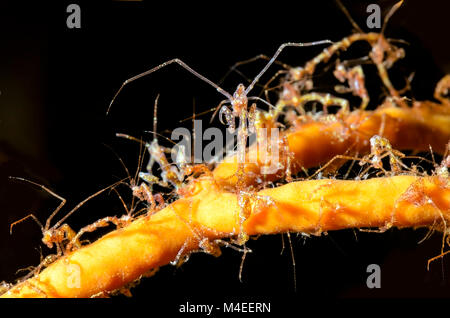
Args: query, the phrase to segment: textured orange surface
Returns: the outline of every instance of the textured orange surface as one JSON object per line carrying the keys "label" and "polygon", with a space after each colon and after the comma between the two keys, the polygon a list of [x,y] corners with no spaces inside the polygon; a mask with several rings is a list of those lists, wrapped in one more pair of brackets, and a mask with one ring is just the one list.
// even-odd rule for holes
{"label": "textured orange surface", "polygon": [[[292,169],[293,174],[299,172],[302,167],[307,169],[327,162],[335,156],[344,154],[349,148],[352,152],[362,154],[370,152],[370,146],[369,141],[372,136],[377,134],[387,138],[395,149],[404,150],[429,151],[429,144],[436,153],[444,154],[446,143],[450,140],[450,108],[429,102],[418,102],[411,108],[402,108],[385,105],[374,111],[354,111],[341,120],[329,122],[323,121],[312,121],[299,124],[291,129],[281,133],[287,135],[289,150],[293,154]],[[225,187],[234,188],[237,182],[236,174],[238,167],[236,156],[231,156],[224,159],[214,170],[214,176],[218,183]],[[245,163],[244,185],[256,184],[256,178],[261,177],[262,158],[263,152],[254,145],[248,150],[258,159],[258,163]],[[281,168],[278,172],[264,175],[265,180],[269,181],[278,180],[284,172]],[[280,157],[280,161],[284,163],[286,158]]]}
{"label": "textured orange surface", "polygon": [[[198,248],[198,237],[207,237],[211,239],[231,237],[238,227],[237,217],[239,210],[236,194],[222,191],[210,178],[194,182],[191,196],[180,199],[152,216],[139,218],[127,227],[113,231],[95,242],[60,259],[41,272],[38,276],[16,286],[1,297],[88,297],[107,291],[111,291],[133,281],[150,270],[166,264],[173,260],[180,249],[187,241],[186,251]],[[294,182],[276,188],[263,190],[251,199],[251,214],[245,223],[245,229],[249,235],[282,233],[289,231],[313,233],[346,228],[379,227],[390,225],[401,227],[430,225],[442,219],[449,220],[450,210],[450,191],[448,179],[440,177],[397,176],[388,178],[376,178],[363,181],[333,180],[328,179]],[[79,268],[79,287],[73,287],[73,266]]]}

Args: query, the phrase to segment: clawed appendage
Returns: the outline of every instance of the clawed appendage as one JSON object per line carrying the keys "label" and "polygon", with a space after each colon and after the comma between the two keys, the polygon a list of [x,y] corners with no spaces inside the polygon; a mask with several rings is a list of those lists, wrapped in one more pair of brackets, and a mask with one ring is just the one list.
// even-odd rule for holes
{"label": "clawed appendage", "polygon": [[116,217],[111,217],[111,216],[100,219],[91,224],[86,226],[79,230],[77,234],[73,237],[67,245],[66,248],[69,252],[79,248],[79,240],[82,235],[88,232],[92,232],[100,228],[108,226],[110,224],[114,224],[118,228],[122,228],[130,224],[134,219],[128,215],[124,215],[120,218]]}
{"label": "clawed appendage", "polygon": [[440,80],[436,86],[434,94],[434,98],[440,101],[442,105],[450,106],[450,98],[449,94],[450,88],[450,74],[449,74],[447,75],[446,75]]}
{"label": "clawed appendage", "polygon": [[284,85],[283,93],[278,103],[276,104],[274,113],[273,114],[273,119],[276,119],[286,106],[291,106],[296,108],[302,116],[306,117],[306,112],[304,108],[304,105],[309,102],[319,102],[323,107],[323,111],[324,115],[328,115],[328,107],[335,105],[340,107],[340,112],[343,114],[348,114],[350,108],[349,103],[346,99],[336,97],[330,94],[326,93],[309,93],[302,95],[299,94],[298,91],[288,84]]}
{"label": "clawed appendage", "polygon": [[[337,160],[358,162],[360,166],[368,166],[359,173],[355,180],[367,179],[369,170],[374,169],[379,171],[385,176],[393,176],[401,174],[406,171],[415,175],[418,173],[415,166],[409,167],[402,162],[402,159],[409,158],[419,159],[423,161],[432,162],[424,158],[415,156],[407,156],[401,152],[393,148],[388,139],[385,138],[378,135],[375,135],[370,138],[370,153],[362,157],[343,155],[336,155],[324,165],[307,178],[310,180],[316,177],[321,178],[322,172],[330,167],[333,167],[332,174],[341,167],[343,163],[338,163],[336,167],[332,166]],[[387,171],[383,165],[383,159],[389,156],[389,163],[390,167]],[[442,173],[445,174],[445,168],[439,168],[443,165],[436,167],[436,171],[441,171],[438,169],[442,169]],[[349,170],[346,175],[348,177]]]}
{"label": "clawed appendage", "polygon": [[[408,170],[409,168],[401,162],[400,158],[404,158],[406,156],[398,150],[393,149],[388,139],[385,138],[378,135],[374,135],[374,136],[370,138],[371,154],[364,156],[360,162],[360,165],[365,165],[363,164],[369,163],[376,169],[383,171],[385,175],[393,174],[394,175],[401,173],[403,168]],[[389,174],[383,167],[382,159],[388,156],[389,157],[390,169]]]}
{"label": "clawed appendage", "polygon": [[[50,227],[51,221],[66,203],[66,199],[65,199],[44,186],[35,182],[23,178],[15,177],[9,177],[12,179],[27,182],[39,187],[47,192],[61,201],[60,205],[54,210],[46,222],[45,227],[42,224],[32,213],[23,218],[15,222],[10,225],[10,232],[12,235],[12,230],[15,225],[31,217],[40,227],[43,235],[42,240],[47,247],[51,249],[56,245],[57,251],[57,255],[60,256],[66,251],[63,242],[72,241],[76,234],[67,224],[63,223],[66,219],[88,201],[104,192],[105,191],[118,185],[122,180],[107,187],[106,187],[83,200],[70,211],[54,225]],[[76,241],[73,243],[77,246],[81,246],[80,242]]]}
{"label": "clawed appendage", "polygon": [[274,201],[271,197],[258,195],[252,192],[241,190],[237,195],[238,204],[239,208],[237,216],[238,222],[238,229],[234,228],[233,233],[234,237],[232,238],[232,242],[242,247],[248,241],[249,237],[245,230],[244,225],[245,221],[253,214],[257,214],[261,206],[268,206],[275,205]]}
{"label": "clawed appendage", "polygon": [[[132,136],[120,133],[116,133],[117,137],[125,138],[131,140],[141,143],[148,151],[150,155],[150,160],[146,167],[147,172],[138,171],[138,177],[147,183],[145,187],[143,183],[138,185],[136,181],[137,177],[132,179],[131,188],[134,195],[143,201],[146,201],[152,203],[153,199],[151,199],[149,195],[152,191],[152,186],[156,184],[162,187],[168,188],[172,186],[176,189],[179,189],[183,183],[183,178],[182,174],[174,165],[170,164],[165,154],[172,152],[168,149],[159,145],[159,144],[156,138],[150,143],[145,142]],[[153,176],[152,170],[155,163],[159,165],[162,171],[161,174],[161,179],[154,175]]]}
{"label": "clawed appendage", "polygon": [[192,239],[187,240],[183,245],[178,252],[176,257],[169,263],[174,266],[179,267],[188,261],[190,257],[193,253],[205,253],[213,256],[218,257],[222,254],[221,247],[230,248],[239,252],[242,253],[242,260],[240,266],[239,275],[239,279],[242,283],[242,274],[243,266],[247,252],[251,254],[252,250],[245,246],[242,248],[226,241],[222,239],[217,239],[211,240],[207,238],[201,238],[198,242],[198,249],[191,250],[187,250],[187,247],[192,243]]}
{"label": "clawed appendage", "polygon": [[27,271],[28,269],[29,273],[25,276],[20,278],[17,282],[18,283],[19,283],[23,282],[32,277],[37,275],[44,269],[49,266],[57,260],[60,256],[61,255],[54,254],[50,254],[43,258],[41,253],[41,259],[39,265],[35,267],[36,266],[30,266],[26,268],[18,270],[16,274],[20,271]]}
{"label": "clawed appendage", "polygon": [[348,87],[342,86],[336,86],[335,89],[338,93],[344,93],[351,92],[352,94],[361,98],[360,110],[365,110],[369,102],[369,96],[366,88],[365,87],[365,78],[362,67],[359,65],[349,69],[345,67],[342,63],[341,63],[336,66],[334,73],[333,73],[338,80],[343,83],[346,81],[348,82]]}
{"label": "clawed appendage", "polygon": [[188,252],[187,248],[192,241],[192,239],[187,240],[180,249],[177,254],[175,258],[169,263],[172,265],[178,267],[187,262],[192,254],[197,253],[205,253],[211,255],[215,257],[219,257],[222,253],[220,246],[224,246],[232,248],[238,251],[242,251],[243,250],[221,239],[217,239],[211,240],[205,237],[201,238],[197,238],[198,242],[198,249],[190,250]]}
{"label": "clawed appendage", "polygon": [[358,231],[361,232],[376,233],[380,233],[380,234],[384,233],[393,227],[393,221],[388,221],[382,226],[378,228],[361,228],[363,227],[358,228]]}

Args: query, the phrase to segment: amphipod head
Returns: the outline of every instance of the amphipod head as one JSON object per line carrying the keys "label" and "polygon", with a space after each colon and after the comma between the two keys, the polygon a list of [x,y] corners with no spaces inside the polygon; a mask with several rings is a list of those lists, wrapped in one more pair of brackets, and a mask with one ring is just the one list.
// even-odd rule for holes
{"label": "amphipod head", "polygon": [[53,248],[54,234],[52,231],[48,230],[43,233],[42,243],[43,242],[49,249]]}
{"label": "amphipod head", "polygon": [[234,94],[233,95],[232,105],[233,109],[233,115],[238,117],[241,113],[243,109],[246,109],[248,104],[248,100],[245,91],[245,87],[243,84],[239,84]]}

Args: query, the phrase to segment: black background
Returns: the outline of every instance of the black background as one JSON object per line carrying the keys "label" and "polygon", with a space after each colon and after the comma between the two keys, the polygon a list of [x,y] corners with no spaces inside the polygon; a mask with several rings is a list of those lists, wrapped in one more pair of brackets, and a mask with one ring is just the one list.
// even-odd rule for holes
{"label": "black background", "polygon": [[[115,137],[116,131],[150,139],[143,131],[152,129],[153,101],[157,94],[161,93],[158,119],[158,132],[181,127],[179,121],[191,115],[194,99],[197,113],[213,107],[223,98],[215,90],[176,65],[171,66],[126,87],[113,106],[110,115],[105,114],[111,98],[124,80],[171,58],[179,57],[200,73],[217,82],[235,62],[263,53],[270,55],[284,42],[305,42],[325,39],[338,40],[352,33],[352,26],[333,1],[285,1],[244,3],[240,1],[164,3],[150,2],[77,2],[81,8],[81,29],[67,29],[66,24],[68,1],[32,4],[1,2],[0,14],[0,280],[12,281],[16,277],[15,270],[39,263],[40,230],[32,221],[21,224],[9,236],[9,224],[32,211],[43,222],[59,202],[37,188],[8,180],[9,175],[25,177],[46,185],[68,200],[66,208],[70,208],[90,194],[126,175],[108,145],[118,153],[132,172],[136,170],[139,148],[137,144]],[[171,302],[177,304],[187,297],[207,295],[220,299],[220,295],[290,295],[293,302],[308,297],[316,298],[443,297],[450,295],[448,260],[434,262],[430,271],[426,271],[427,260],[440,252],[441,240],[439,233],[418,246],[427,230],[393,229],[383,234],[362,233],[346,230],[304,240],[301,236],[292,235],[296,262],[297,291],[294,293],[294,273],[288,245],[281,256],[281,236],[262,237],[248,243],[253,252],[247,255],[243,270],[243,283],[237,279],[242,255],[226,249],[220,259],[198,253],[179,269],[167,266],[132,290],[137,300],[151,299],[156,303]],[[416,71],[413,83],[414,98],[431,98],[435,83],[449,70],[447,1],[407,1],[387,25],[386,36],[408,40],[407,58],[402,64],[406,74]],[[119,201],[112,195],[94,199],[69,219],[69,223],[76,229],[103,216],[124,213]],[[278,59],[293,65],[301,65],[320,51],[322,47],[307,48],[287,48]],[[366,7],[371,1],[342,1],[354,18],[365,31]],[[382,289],[366,288],[367,264],[380,264],[382,272]],[[231,93],[243,79],[235,74],[226,79],[222,87]],[[251,79],[264,64],[256,62],[240,69]],[[378,1],[384,15],[396,1]],[[380,92],[376,91],[372,99],[375,104],[381,100]],[[264,79],[268,79],[275,71],[275,66]],[[43,246],[44,255],[50,252]]]}

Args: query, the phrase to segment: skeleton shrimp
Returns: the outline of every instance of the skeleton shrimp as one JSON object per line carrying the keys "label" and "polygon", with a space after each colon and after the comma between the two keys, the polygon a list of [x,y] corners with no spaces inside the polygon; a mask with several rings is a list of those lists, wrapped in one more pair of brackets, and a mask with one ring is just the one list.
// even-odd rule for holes
{"label": "skeleton shrimp", "polygon": [[[154,184],[158,184],[164,187],[168,187],[171,185],[177,189],[183,184],[183,177],[180,171],[174,166],[170,164],[165,154],[171,151],[159,145],[157,137],[157,113],[157,106],[159,98],[159,94],[155,100],[154,106],[153,129],[153,141],[150,143],[144,142],[134,137],[124,134],[116,134],[116,136],[139,142],[148,150],[150,157],[149,161],[146,167],[147,173],[139,172],[139,177],[150,185]],[[150,201],[151,189],[143,183],[138,187],[134,186],[132,189],[134,195],[141,199],[144,198],[145,201]],[[156,162],[162,170],[161,176],[162,180],[152,174],[152,168]],[[184,158],[178,157],[178,161],[182,164],[184,164]],[[173,143],[173,141],[166,138],[168,140]]]}
{"label": "skeleton shrimp", "polygon": [[[140,151],[138,162],[138,166],[135,177],[131,178],[130,174],[124,165],[130,184],[133,196],[151,205],[147,209],[147,217],[157,212],[165,204],[163,196],[160,194],[152,194],[152,185],[156,183],[166,187],[169,185],[166,181],[162,182],[155,176],[150,173],[144,173],[140,171],[143,159]],[[133,219],[125,204],[119,194],[118,194],[127,212],[127,214],[119,218],[118,217],[110,216],[102,218],[82,228],[71,240],[67,246],[67,250],[72,250],[76,245],[82,235],[88,232],[92,232],[99,228],[108,226],[109,224],[113,224],[118,228],[126,227]],[[174,182],[179,179],[172,179],[172,175],[167,173],[167,166],[163,166],[162,163],[168,162],[163,152],[157,142],[156,135],[154,135],[155,137],[154,141],[150,144],[145,143],[146,148],[149,149],[151,156],[155,156],[155,152],[160,156],[155,160],[160,164],[163,169],[163,177],[168,177],[168,180]],[[117,136],[137,141],[142,145],[143,141],[130,136],[122,134],[117,134]],[[145,181],[138,185],[136,180],[138,176]],[[150,172],[153,164],[152,158],[147,168]],[[158,96],[155,101],[155,118],[156,116],[156,107],[159,95]],[[156,121],[155,124],[155,130],[154,134],[156,134]],[[122,164],[123,164],[122,160],[119,158]],[[149,184],[148,186],[145,182]]]}
{"label": "skeleton shrimp", "polygon": [[12,230],[15,225],[31,217],[40,227],[43,235],[42,241],[48,248],[52,249],[55,243],[57,250],[57,255],[60,256],[67,250],[61,245],[65,241],[73,241],[73,245],[78,248],[81,247],[81,243],[77,240],[72,240],[76,237],[76,233],[71,229],[69,225],[63,222],[78,209],[88,201],[109,189],[113,188],[123,181],[122,180],[102,189],[99,191],[89,196],[78,204],[61,219],[51,227],[50,226],[51,221],[66,203],[66,199],[60,196],[43,185],[37,183],[20,177],[9,177],[13,179],[26,182],[34,185],[44,190],[61,201],[58,207],[55,209],[47,220],[44,227],[40,221],[32,213],[19,220],[14,222],[10,226],[10,234],[12,234]]}
{"label": "skeleton shrimp", "polygon": [[[126,85],[142,77],[157,71],[171,64],[176,63],[200,79],[213,87],[220,93],[227,98],[219,104],[215,113],[219,110],[219,116],[222,122],[224,117],[229,129],[234,130],[235,126],[234,119],[238,118],[240,123],[238,133],[238,139],[237,144],[238,152],[239,168],[237,172],[238,179],[242,180],[242,176],[244,172],[245,153],[249,128],[253,130],[254,114],[257,105],[252,105],[249,113],[248,108],[248,100],[255,100],[260,101],[273,107],[271,104],[260,98],[255,96],[247,97],[250,92],[258,82],[261,77],[275,61],[284,48],[290,46],[301,47],[332,43],[328,40],[306,43],[285,43],[281,45],[273,56],[265,66],[253,80],[247,88],[243,84],[239,84],[233,95],[232,95],[210,80],[197,72],[184,62],[177,58],[167,61],[149,70],[130,78],[124,82],[114,96],[108,108],[107,115],[111,107],[118,95]],[[249,239],[243,228],[243,223],[246,218],[242,211],[239,214],[240,230],[238,236],[237,242],[242,245]],[[243,211],[249,198],[240,194],[244,187],[242,182],[238,182],[237,187],[238,200]],[[156,151],[156,158],[162,158],[158,152]],[[227,103],[231,104],[231,110],[227,105],[223,105]],[[247,121],[251,122],[247,126]]]}
{"label": "skeleton shrimp", "polygon": [[396,12],[403,2],[403,0],[394,5],[386,16],[380,33],[362,33],[360,28],[358,27],[359,32],[347,37],[325,49],[322,53],[306,64],[305,67],[293,69],[289,72],[290,77],[295,81],[300,80],[306,75],[312,75],[314,72],[317,65],[322,62],[326,62],[336,53],[341,50],[345,50],[355,42],[360,41],[366,41],[372,46],[372,50],[369,55],[369,56],[377,67],[381,78],[384,84],[389,91],[391,96],[398,97],[398,93],[393,87],[388,77],[386,70],[390,68],[397,60],[403,58],[405,54],[403,48],[398,48],[390,44],[384,36],[384,31],[388,21],[392,15]]}
{"label": "skeleton shrimp", "polygon": [[[359,175],[356,180],[364,179],[368,177],[367,172],[372,168],[379,170],[385,175],[397,175],[405,171],[410,171],[415,172],[414,167],[410,168],[401,161],[402,158],[410,158],[419,159],[423,161],[432,162],[424,158],[416,156],[407,156],[401,152],[393,148],[388,139],[385,138],[378,135],[375,135],[370,138],[370,154],[364,156],[360,158],[348,155],[336,155],[307,179],[311,179],[317,176],[321,176],[322,171],[329,167],[331,165],[337,160],[347,160],[358,161],[360,166],[369,165],[366,169],[359,173]],[[389,157],[390,170],[388,171],[384,169],[382,159],[388,157]],[[345,175],[347,176],[349,172]]]}
{"label": "skeleton shrimp", "polygon": [[369,96],[367,90],[365,86],[365,78],[363,70],[361,66],[359,65],[349,69],[345,67],[343,63],[341,63],[336,66],[336,68],[333,74],[342,83],[346,81],[348,82],[349,87],[340,86],[336,86],[335,90],[340,93],[352,92],[356,96],[361,97],[361,104],[359,108],[363,110],[366,108],[369,102]]}
{"label": "skeleton shrimp", "polygon": [[[384,31],[388,21],[401,5],[403,0],[394,5],[384,19],[384,23],[380,33],[364,33],[358,25],[353,21],[344,7],[338,2],[344,12],[358,32],[342,39],[326,48],[321,53],[301,67],[287,68],[289,69],[279,71],[269,82],[273,81],[275,77],[283,73],[287,73],[286,81],[282,84],[283,88],[280,98],[275,108],[270,110],[271,114],[265,119],[274,121],[286,106],[295,106],[304,116],[303,104],[310,101],[316,101],[322,104],[326,113],[327,106],[336,105],[340,106],[344,113],[349,109],[348,101],[328,94],[311,93],[305,94],[300,94],[300,86],[305,87],[309,90],[313,85],[312,80],[310,78],[314,73],[318,64],[328,62],[333,55],[340,51],[344,51],[357,41],[367,41],[372,47],[369,57],[376,66],[380,77],[389,94],[402,106],[404,103],[400,97],[400,93],[393,86],[389,78],[387,70],[398,60],[404,57],[405,53],[404,50],[393,45],[384,36]],[[359,65],[350,68],[346,67],[345,63],[338,63],[334,72],[335,77],[341,82],[347,81],[349,87],[337,86],[335,90],[339,93],[351,92],[362,99],[359,109],[364,110],[367,106],[369,102],[369,96],[365,84],[365,77],[361,66]],[[441,100],[440,94],[437,98]]]}
{"label": "skeleton shrimp", "polygon": [[[131,182],[125,184],[131,188],[133,196],[132,197],[131,207],[129,210],[128,208],[119,192],[114,188],[111,190],[115,191],[125,210],[130,219],[131,219],[135,209],[134,201],[135,197],[142,201],[146,202],[150,204],[150,211],[153,211],[156,207],[156,200],[163,206],[164,204],[162,196],[160,194],[150,197],[151,192],[147,186],[141,186],[137,184],[137,178],[140,171],[143,160],[141,160],[142,156],[142,147],[140,149],[138,160],[138,166],[134,178],[132,178],[128,169],[120,157],[112,148],[108,146],[109,149],[115,154],[125,171],[127,175]],[[142,141],[138,140],[142,145]],[[139,211],[134,214],[137,214],[141,211]]]}
{"label": "skeleton shrimp", "polygon": [[[80,229],[70,240],[66,247],[66,250],[71,251],[79,247],[80,237],[87,232],[93,232],[99,228],[108,226],[109,224],[113,224],[118,228],[124,227],[130,224],[133,220],[134,201],[132,201],[131,210],[128,210],[127,206],[118,192],[115,188],[112,188],[117,194],[125,209],[126,213],[119,218],[115,216],[110,216],[102,218]],[[139,200],[144,201],[151,205],[147,209],[147,215],[151,215],[157,211],[164,205],[164,200],[161,194],[155,194],[154,196],[148,186],[144,183],[137,185],[136,181],[138,176],[131,178],[130,173],[119,156],[119,159],[123,166],[128,176],[126,179],[122,180],[117,183],[124,183],[124,180],[130,179],[130,186],[132,191],[133,197],[137,197]],[[140,153],[138,161],[139,162],[136,174],[139,173],[142,162]]]}
{"label": "skeleton shrimp", "polygon": [[[146,131],[153,133],[153,141],[148,143],[128,135],[119,133],[115,135],[124,138],[138,142],[148,150],[150,158],[146,168],[146,173],[140,171],[141,162],[139,165],[138,172],[138,177],[147,183],[136,184],[136,176],[132,181],[131,187],[133,192],[133,195],[143,201],[150,203],[152,208],[156,205],[155,198],[160,204],[163,199],[161,195],[152,195],[153,185],[155,184],[167,188],[173,186],[178,194],[186,194],[183,188],[185,176],[187,176],[205,173],[210,175],[210,170],[203,164],[192,165],[188,164],[183,146],[177,145],[181,148],[176,149],[176,154],[173,153],[174,149],[170,149],[163,147],[159,144],[157,136],[163,137],[170,142],[174,143],[173,141],[157,133],[157,105],[159,98],[159,94],[154,103],[153,131]],[[156,176],[152,174],[152,170],[155,163],[157,163],[162,171],[161,174],[161,180]],[[170,154],[174,155],[176,165],[170,163],[165,154]]]}
{"label": "skeleton shrimp", "polygon": [[[389,78],[387,70],[398,60],[404,57],[405,53],[403,49],[392,45],[389,39],[384,38],[384,32],[387,24],[392,15],[401,7],[403,0],[396,3],[385,17],[381,33],[365,33],[356,23],[342,4],[336,1],[340,8],[351,22],[357,33],[348,36],[324,49],[321,53],[301,67],[293,67],[280,63],[284,68],[275,74],[263,88],[267,94],[267,85],[280,75],[287,73],[286,80],[281,84],[283,88],[279,100],[273,109],[261,119],[259,125],[273,124],[286,106],[293,106],[304,116],[306,115],[303,106],[307,102],[316,101],[323,105],[324,112],[326,115],[328,106],[335,105],[339,106],[344,114],[349,110],[348,100],[328,94],[314,92],[300,95],[300,91],[304,88],[309,91],[313,86],[311,77],[319,64],[328,62],[332,56],[341,51],[345,51],[354,43],[360,41],[367,41],[372,48],[369,54],[370,59],[376,66],[380,77],[389,94],[403,107],[405,102],[400,98],[400,92],[394,88]],[[338,85],[335,89],[339,93],[351,92],[362,99],[359,109],[364,110],[369,102],[369,95],[365,86],[365,78],[361,65],[348,68],[345,63],[337,63],[334,75],[339,81],[348,83],[348,87]],[[240,65],[252,62],[258,59],[267,59],[267,56],[261,54],[250,59],[235,64],[232,68],[233,70]],[[441,100],[440,94],[437,99]]]}
{"label": "skeleton shrimp", "polygon": [[29,270],[30,272],[26,275],[25,276],[20,278],[20,279],[16,282],[21,283],[26,281],[33,276],[37,275],[42,271],[40,270],[44,269],[50,265],[58,259],[59,257],[58,255],[54,254],[47,255],[44,259],[42,256],[42,251],[39,265],[35,267],[34,266],[30,266],[26,268],[22,269],[19,269],[16,273],[16,274],[20,271]]}
{"label": "skeleton shrimp", "polygon": [[[131,178],[130,186],[132,193],[132,195],[140,200],[149,204],[147,215],[150,215],[159,209],[156,207],[164,205],[164,197],[160,194],[155,194],[154,196],[152,192],[154,183],[164,187],[168,187],[167,179],[167,166],[162,166],[164,177],[163,181],[149,172],[145,173],[140,171],[140,167],[136,172],[137,175],[133,178]],[[147,148],[152,155],[156,152],[152,151],[158,146],[157,143],[148,144],[136,138],[125,134],[117,133],[116,136],[139,142]],[[158,147],[158,152],[161,156],[158,160],[167,160],[162,150]],[[174,179],[168,179],[176,182],[177,185],[181,184],[178,178]],[[138,184],[138,178],[144,180],[144,182]],[[141,165],[141,154],[139,157],[139,168]],[[151,170],[153,163],[147,167]]]}

